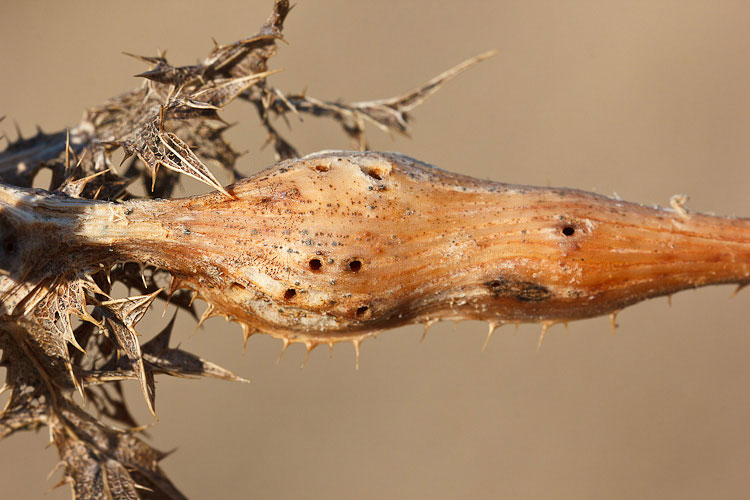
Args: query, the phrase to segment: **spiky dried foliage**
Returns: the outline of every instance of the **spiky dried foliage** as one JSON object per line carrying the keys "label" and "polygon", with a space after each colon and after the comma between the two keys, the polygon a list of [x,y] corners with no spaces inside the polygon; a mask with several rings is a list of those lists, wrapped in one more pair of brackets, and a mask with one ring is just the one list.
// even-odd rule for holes
{"label": "spiky dried foliage", "polygon": [[[138,426],[123,397],[122,380],[137,379],[150,410],[156,415],[154,376],[209,377],[239,382],[243,379],[197,356],[169,346],[174,320],[158,335],[142,345],[135,327],[156,299],[166,300],[195,316],[190,292],[180,289],[166,270],[144,269],[142,262],[90,266],[73,270],[42,269],[44,262],[31,262],[17,251],[24,237],[11,226],[1,227],[3,252],[0,272],[11,276],[0,289],[0,344],[9,400],[0,417],[0,436],[47,426],[60,455],[65,481],[71,484],[76,499],[185,498],[157,465],[165,455],[138,438]],[[453,76],[491,54],[483,54],[448,71],[403,96],[375,101],[348,103],[322,100],[300,94],[287,94],[269,84],[269,58],[274,55],[290,5],[286,0],[275,0],[272,13],[255,36],[227,45],[216,45],[200,64],[173,67],[162,54],[155,57],[134,56],[149,65],[142,86],[86,111],[81,123],[67,131],[17,139],[0,154],[0,180],[7,185],[30,187],[41,168],[53,171],[49,190],[76,199],[122,201],[134,198],[127,186],[141,179],[149,188],[148,198],[171,198],[180,173],[194,178],[231,197],[205,164],[217,164],[237,177],[236,164],[239,154],[223,137],[227,126],[217,113],[236,98],[250,103],[259,116],[279,159],[298,157],[297,149],[277,132],[272,123],[274,117],[300,113],[337,120],[358,149],[366,149],[365,124],[370,123],[387,132],[406,134],[410,112]],[[133,295],[116,299],[111,294],[115,283],[123,283]],[[112,154],[122,148],[126,165],[112,166]],[[73,401],[77,392],[83,404]]]}

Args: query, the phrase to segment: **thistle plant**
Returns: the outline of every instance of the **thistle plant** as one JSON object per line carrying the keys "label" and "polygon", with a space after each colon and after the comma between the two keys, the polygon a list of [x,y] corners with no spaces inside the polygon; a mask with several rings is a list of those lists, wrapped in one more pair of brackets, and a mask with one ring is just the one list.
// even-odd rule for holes
{"label": "thistle plant", "polygon": [[[649,207],[571,189],[508,185],[449,173],[400,154],[369,152],[364,125],[372,124],[386,132],[407,133],[409,113],[452,77],[492,54],[486,53],[464,62],[414,90],[392,99],[346,103],[286,92],[273,86],[274,69],[270,65],[290,7],[287,1],[276,0],[271,15],[255,35],[228,45],[216,45],[199,64],[174,67],[164,55],[135,57],[146,64],[142,86],[87,111],[76,128],[12,142],[0,155],[0,295],[0,343],[9,399],[0,419],[0,436],[47,426],[75,498],[185,498],[158,465],[164,454],[143,441],[123,395],[122,381],[137,380],[149,410],[156,416],[155,376],[207,377],[240,382],[243,378],[171,343],[174,321],[147,342],[138,337],[138,323],[156,300],[168,302],[195,318],[198,324],[215,315],[240,324],[246,341],[254,334],[268,334],[281,340],[282,351],[295,342],[305,345],[308,355],[317,346],[351,342],[358,357],[362,341],[404,324],[473,319],[488,322],[488,341],[497,326],[532,322],[541,324],[540,346],[549,325],[602,315],[612,315],[636,302],[704,285],[750,282],[750,221],[743,219],[704,215],[687,210],[683,197],[673,197],[670,208]],[[235,168],[239,155],[226,140],[221,111],[234,100],[251,104],[280,162],[245,180]],[[275,127],[275,118],[302,115],[337,121],[357,151],[327,151],[303,156]],[[174,197],[179,175],[187,175],[213,188],[212,194],[188,198]],[[30,189],[41,168],[52,171],[49,189]],[[218,182],[209,165],[222,167],[237,180],[227,187]],[[138,198],[128,188],[137,181],[145,184],[148,195]],[[122,298],[112,292],[118,282],[131,292]],[[207,309],[198,317],[194,300],[206,301]],[[117,150],[125,154],[119,166],[111,160]]]}

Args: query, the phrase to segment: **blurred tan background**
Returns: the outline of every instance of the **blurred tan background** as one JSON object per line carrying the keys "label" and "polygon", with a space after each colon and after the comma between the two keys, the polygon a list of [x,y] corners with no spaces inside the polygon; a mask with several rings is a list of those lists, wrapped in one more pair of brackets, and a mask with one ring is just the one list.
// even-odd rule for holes
{"label": "blurred tan background", "polygon": [[[174,337],[186,348],[252,379],[251,385],[160,379],[157,403],[160,421],[149,431],[157,448],[177,450],[162,465],[190,498],[341,499],[582,499],[747,498],[750,482],[748,291],[730,299],[732,287],[720,287],[689,292],[641,304],[622,312],[614,337],[606,317],[551,329],[539,354],[535,351],[539,327],[501,328],[483,354],[484,323],[437,324],[420,344],[421,327],[401,329],[364,343],[359,372],[350,345],[337,346],[333,360],[325,349],[316,350],[302,371],[303,347],[295,346],[276,364],[280,343],[265,337],[253,337],[244,356],[239,327],[212,318],[195,337],[191,320],[181,317]],[[299,1],[287,20],[285,44],[270,65],[287,69],[273,79],[279,87],[324,98],[359,100],[388,97],[411,88],[467,57],[497,47],[499,54],[455,80],[414,113],[413,139],[390,138],[373,129],[369,135],[373,149],[396,150],[454,171],[510,182],[583,188],[648,204],[666,204],[673,193],[689,193],[691,209],[750,216],[750,5],[744,2],[463,1]],[[146,69],[120,51],[149,55],[164,47],[172,64],[191,64],[211,50],[211,37],[226,43],[254,33],[270,11],[271,0],[247,2],[4,2],[0,11],[0,114],[9,116],[0,128],[13,137],[13,119],[29,135],[37,124],[50,131],[76,124],[83,109],[139,84],[131,75]],[[61,475],[44,482],[58,458],[45,432],[16,435],[0,445],[0,497],[5,498],[70,498],[67,486],[45,495]],[[250,107],[234,102],[224,117],[243,122],[232,134],[236,148],[249,151],[239,169],[248,174],[272,163],[271,150],[258,151],[265,138]],[[350,146],[335,124],[309,119],[278,128],[303,152]],[[155,313],[139,330],[148,339],[167,321]],[[135,384],[130,388],[134,410],[145,422],[150,422]]]}

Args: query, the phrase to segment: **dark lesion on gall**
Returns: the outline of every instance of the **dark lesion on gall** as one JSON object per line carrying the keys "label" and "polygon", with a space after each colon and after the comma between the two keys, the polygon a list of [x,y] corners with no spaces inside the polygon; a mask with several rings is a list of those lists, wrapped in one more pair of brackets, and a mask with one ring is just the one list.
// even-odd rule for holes
{"label": "dark lesion on gall", "polygon": [[512,297],[522,302],[540,302],[549,299],[551,294],[547,287],[534,282],[515,280],[504,277],[499,277],[484,283],[487,288],[496,298],[505,297]]}
{"label": "dark lesion on gall", "polygon": [[25,240],[28,241],[28,237],[19,239],[19,235],[17,230],[13,225],[8,223],[0,218],[0,270],[12,274],[22,272],[23,262],[23,256],[22,245]]}
{"label": "dark lesion on gall", "polygon": [[355,317],[360,320],[369,318],[370,317],[372,313],[370,307],[367,305],[363,305],[359,307],[358,307],[355,312]]}
{"label": "dark lesion on gall", "polygon": [[372,179],[378,181],[382,180],[387,176],[389,172],[389,168],[384,166],[370,165],[365,166],[361,166],[360,169],[367,175]]}
{"label": "dark lesion on gall", "polygon": [[12,256],[16,252],[17,248],[16,237],[12,234],[8,234],[3,237],[2,242],[2,250],[4,255]]}

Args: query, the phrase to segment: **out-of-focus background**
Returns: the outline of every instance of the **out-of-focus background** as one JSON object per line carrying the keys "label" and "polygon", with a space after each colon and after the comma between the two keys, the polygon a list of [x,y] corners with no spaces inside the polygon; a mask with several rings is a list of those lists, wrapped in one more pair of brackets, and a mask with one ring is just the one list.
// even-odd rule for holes
{"label": "out-of-focus background", "polygon": [[[364,343],[358,372],[351,345],[338,346],[331,360],[326,349],[315,350],[303,370],[304,347],[295,346],[276,364],[280,343],[267,337],[253,336],[244,355],[239,327],[213,318],[193,337],[194,322],[180,316],[174,338],[184,347],[253,380],[250,385],[160,378],[156,402],[160,421],[148,431],[157,448],[177,450],[162,465],[190,498],[339,499],[515,499],[746,498],[750,485],[750,401],[746,393],[750,375],[749,294],[731,297],[732,287],[714,287],[656,300],[625,309],[614,337],[606,317],[553,328],[537,354],[538,326],[500,329],[483,353],[484,323],[437,324],[420,344],[421,327],[399,329]],[[331,99],[360,100],[388,97],[412,88],[465,58],[495,47],[500,53],[453,81],[414,114],[413,138],[390,138],[373,129],[369,136],[373,149],[396,150],[453,171],[507,182],[577,187],[648,204],[666,204],[673,193],[690,193],[689,209],[750,216],[750,5],[741,2],[463,1],[300,1],[287,19],[286,39],[270,66],[286,70],[272,79],[279,88]],[[13,138],[13,120],[29,135],[37,124],[50,131],[74,125],[84,109],[139,84],[132,76],[146,68],[120,52],[152,55],[162,47],[173,64],[191,64],[211,50],[211,37],[227,43],[254,33],[270,11],[271,1],[216,1],[208,2],[4,2],[0,11],[0,114],[9,116],[0,128]],[[19,434],[0,444],[0,497],[69,499],[67,486],[45,495],[61,476],[44,479],[59,459],[45,432]],[[247,174],[273,163],[271,150],[259,150],[265,138],[250,107],[236,101],[223,115],[240,124],[231,135],[236,148],[248,151],[239,168]],[[335,124],[310,118],[278,127],[303,153],[350,146]],[[147,339],[167,323],[158,310],[139,329]],[[133,410],[146,424],[151,422],[134,381],[130,388]]]}

